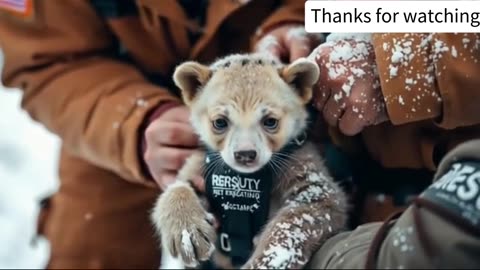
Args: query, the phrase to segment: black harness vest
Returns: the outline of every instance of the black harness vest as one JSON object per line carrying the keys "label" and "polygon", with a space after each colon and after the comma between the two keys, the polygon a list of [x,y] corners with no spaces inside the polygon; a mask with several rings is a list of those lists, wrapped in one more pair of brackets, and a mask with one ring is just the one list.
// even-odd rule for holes
{"label": "black harness vest", "polygon": [[[217,246],[222,252],[230,257],[234,265],[242,265],[247,261],[251,254],[253,247],[253,239],[258,233],[268,220],[270,205],[270,197],[273,185],[275,175],[269,166],[265,166],[260,170],[256,172],[248,174],[237,172],[225,164],[222,169],[211,170],[209,166],[213,166],[210,161],[219,154],[212,151],[207,151],[206,160],[206,175],[204,175],[206,183],[206,193],[211,209],[220,220],[219,239],[218,237]],[[284,154],[290,153],[302,146],[306,139],[306,132],[286,145],[280,152]]]}
{"label": "black harness vest", "polygon": [[[245,263],[251,253],[253,244],[252,239],[257,234],[268,218],[269,211],[270,195],[272,187],[272,173],[270,169],[266,167],[255,173],[249,174],[245,174],[237,172],[225,165],[224,169],[213,172],[205,175],[206,183],[206,193],[212,210],[220,220],[220,226],[217,247],[231,258],[234,265],[239,265]],[[210,152],[207,156],[207,161],[212,154]]]}

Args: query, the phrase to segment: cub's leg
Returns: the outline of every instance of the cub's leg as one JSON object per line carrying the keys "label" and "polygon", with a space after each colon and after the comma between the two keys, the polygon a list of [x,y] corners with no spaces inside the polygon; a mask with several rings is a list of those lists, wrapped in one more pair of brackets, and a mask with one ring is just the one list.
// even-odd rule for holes
{"label": "cub's leg", "polygon": [[215,237],[215,231],[212,225],[213,220],[213,216],[204,209],[198,196],[195,192],[190,183],[192,178],[201,174],[205,154],[202,152],[197,152],[188,159],[183,167],[179,172],[177,181],[166,189],[159,197],[154,207],[151,217],[157,232],[161,236],[162,254],[162,268],[179,268],[185,266],[190,267],[194,267],[198,266],[200,261],[208,260],[214,249]]}
{"label": "cub's leg", "polygon": [[328,174],[321,163],[314,158],[310,161],[308,156],[315,156],[307,154],[295,157],[303,160],[291,166],[291,178],[282,180],[286,185],[279,193],[284,195],[283,205],[261,233],[254,253],[249,260],[242,268],[247,269],[296,269],[303,268],[309,261],[313,253],[330,237],[343,229],[346,221],[346,198],[344,193]]}

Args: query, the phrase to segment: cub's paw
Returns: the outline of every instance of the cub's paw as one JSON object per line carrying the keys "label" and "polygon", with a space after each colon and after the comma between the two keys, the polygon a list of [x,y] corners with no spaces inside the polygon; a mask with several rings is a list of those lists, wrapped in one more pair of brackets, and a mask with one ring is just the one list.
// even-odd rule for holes
{"label": "cub's paw", "polygon": [[173,257],[180,257],[187,267],[194,267],[198,266],[199,262],[208,260],[215,249],[214,245],[215,241],[215,230],[213,226],[213,216],[204,210],[199,199],[192,188],[188,184],[184,183],[176,184],[169,187],[160,197],[155,206],[152,218],[161,237],[162,248],[167,248]]}

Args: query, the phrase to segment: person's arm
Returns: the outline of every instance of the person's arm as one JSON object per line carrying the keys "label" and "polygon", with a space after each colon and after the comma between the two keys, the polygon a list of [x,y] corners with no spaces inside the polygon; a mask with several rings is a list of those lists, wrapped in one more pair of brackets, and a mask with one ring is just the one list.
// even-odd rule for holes
{"label": "person's arm", "polygon": [[416,197],[404,212],[397,212],[382,222],[376,222],[363,224],[352,231],[341,233],[329,239],[314,256],[307,267],[309,269],[436,269],[478,269],[480,265],[479,255],[480,245],[480,216],[479,207],[480,196],[478,182],[480,174],[480,139],[462,143],[444,157],[431,184],[423,193]]}
{"label": "person's arm", "polygon": [[36,1],[34,19],[23,19],[0,12],[0,45],[5,56],[5,63],[2,76],[3,83],[9,87],[20,88],[23,92],[22,106],[33,119],[41,123],[52,132],[60,136],[69,152],[103,168],[110,170],[129,181],[153,185],[141,168],[141,156],[138,152],[138,145],[141,140],[140,128],[147,114],[161,104],[177,100],[165,90],[150,83],[133,67],[108,57],[104,54],[113,46],[113,40],[107,28],[86,1]]}
{"label": "person's arm", "polygon": [[373,39],[381,87],[386,103],[389,118],[394,125],[398,125],[422,120],[431,119],[444,129],[451,129],[480,123],[480,90],[480,65],[479,34],[413,34],[393,34],[374,34]]}

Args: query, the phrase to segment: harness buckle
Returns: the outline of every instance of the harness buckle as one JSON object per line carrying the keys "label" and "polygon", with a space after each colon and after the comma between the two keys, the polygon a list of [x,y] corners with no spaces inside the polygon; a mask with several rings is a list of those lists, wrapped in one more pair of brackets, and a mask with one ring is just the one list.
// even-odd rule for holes
{"label": "harness buckle", "polygon": [[231,247],[228,234],[224,233],[221,233],[220,236],[220,243],[222,250],[226,251],[224,252],[229,252],[231,251]]}

